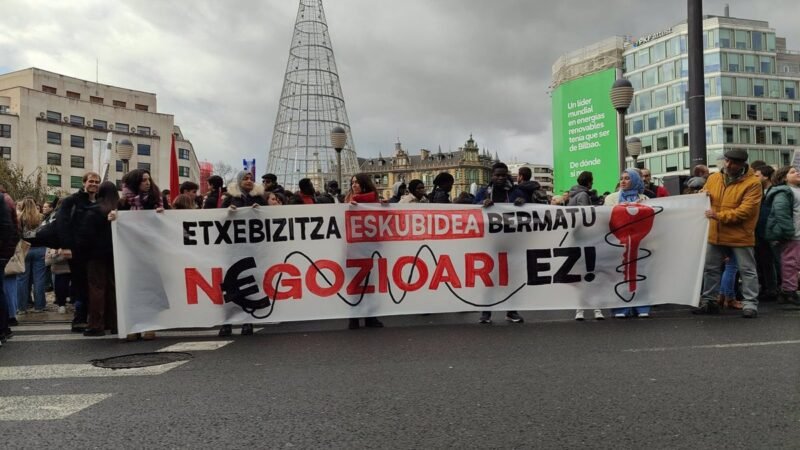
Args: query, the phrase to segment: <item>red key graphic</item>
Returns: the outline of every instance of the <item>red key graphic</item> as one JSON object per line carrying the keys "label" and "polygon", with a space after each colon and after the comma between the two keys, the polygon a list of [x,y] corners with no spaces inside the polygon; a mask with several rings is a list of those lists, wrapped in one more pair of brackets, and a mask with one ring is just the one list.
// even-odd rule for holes
{"label": "red key graphic", "polygon": [[640,243],[651,230],[654,222],[655,212],[649,205],[638,204],[621,204],[613,207],[610,222],[610,228],[615,236],[620,242],[624,248],[623,263],[625,280],[628,284],[629,292],[634,293],[637,288],[637,260]]}

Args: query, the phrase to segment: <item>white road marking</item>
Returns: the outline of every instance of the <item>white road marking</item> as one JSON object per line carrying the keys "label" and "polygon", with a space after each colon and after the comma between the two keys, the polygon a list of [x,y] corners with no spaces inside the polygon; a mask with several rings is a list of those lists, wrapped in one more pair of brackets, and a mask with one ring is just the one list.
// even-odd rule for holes
{"label": "white road marking", "polygon": [[[31,335],[15,334],[10,342],[44,342],[57,341],[80,340],[122,339],[125,338],[117,335],[108,335],[96,337],[85,337],[80,333],[72,333],[70,334],[51,334]],[[179,338],[202,337],[217,336],[219,330],[197,330],[175,331],[156,331],[156,337],[169,338]],[[254,328],[254,334],[264,329],[262,328]]]}
{"label": "white road marking", "polygon": [[0,397],[0,421],[56,420],[65,418],[110,397],[113,394],[84,394],[80,395],[53,395]]}
{"label": "white road marking", "polygon": [[177,361],[171,363],[149,367],[113,370],[96,367],[90,364],[64,364],[20,366],[0,367],[0,381],[69,378],[104,377],[137,376],[143,376],[160,375],[189,361]]}
{"label": "white road marking", "polygon": [[20,322],[20,325],[14,328],[14,331],[24,332],[31,331],[68,331],[71,329],[71,325],[68,323],[57,323],[53,324],[33,325],[28,325]]}
{"label": "white road marking", "polygon": [[172,345],[158,350],[160,352],[180,352],[203,351],[207,351],[216,350],[233,342],[231,339],[227,341],[202,341],[184,342]]}
{"label": "white road marking", "polygon": [[711,349],[719,349],[738,348],[755,347],[781,345],[793,345],[800,344],[800,340],[788,340],[786,341],[773,341],[759,342],[743,343],[721,344],[716,344],[676,347],[656,347],[652,348],[630,349],[622,350],[625,352],[630,352],[634,353],[641,352],[658,352],[682,350]]}

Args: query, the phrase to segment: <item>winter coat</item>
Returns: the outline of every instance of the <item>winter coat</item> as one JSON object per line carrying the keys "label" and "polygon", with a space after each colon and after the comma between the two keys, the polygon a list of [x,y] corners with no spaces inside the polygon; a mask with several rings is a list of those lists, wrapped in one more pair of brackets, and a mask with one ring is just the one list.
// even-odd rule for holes
{"label": "winter coat", "polygon": [[578,184],[571,187],[569,191],[569,200],[566,206],[591,206],[592,202],[590,192],[590,188]]}
{"label": "winter coat", "polygon": [[357,194],[353,194],[351,197],[351,201],[355,201],[358,203],[379,203],[380,201],[376,192],[372,191],[374,192],[369,192]]}
{"label": "winter coat", "polygon": [[221,207],[222,202],[220,198],[222,196],[223,198],[225,193],[224,189],[218,190],[215,189],[209,192],[206,197],[203,204],[203,209],[213,209]]}
{"label": "winter coat", "polygon": [[82,227],[82,234],[86,234],[90,236],[87,247],[88,254],[88,258],[105,262],[109,264],[113,263],[113,249],[111,224],[108,220],[108,213],[103,211],[99,205],[95,204],[86,209],[84,216],[81,221]]}
{"label": "winter coat", "polygon": [[419,199],[415,196],[410,193],[403,196],[398,203],[406,203],[404,204],[413,203],[429,203],[429,201],[427,197],[423,196],[423,197]]}
{"label": "winter coat", "polygon": [[784,241],[794,239],[796,233],[793,215],[794,194],[788,185],[780,185],[772,188],[768,191],[765,202],[769,207],[769,211],[764,232],[765,239],[769,241]]}
{"label": "winter coat", "polygon": [[447,204],[451,203],[450,194],[448,191],[445,191],[435,186],[433,190],[428,196],[429,202],[439,204]]}
{"label": "winter coat", "polygon": [[507,181],[505,186],[498,191],[498,188],[492,184],[482,188],[476,193],[474,201],[475,204],[483,204],[485,199],[490,198],[492,199],[494,203],[513,203],[512,195],[515,189],[513,185],[510,181]]}
{"label": "winter coat", "polygon": [[402,197],[400,194],[399,190],[401,186],[405,186],[405,182],[397,182],[393,184],[392,189],[392,197],[390,197],[389,202],[390,203],[398,203],[400,202]]}
{"label": "winter coat", "polygon": [[4,260],[8,260],[14,255],[17,244],[19,240],[19,235],[17,226],[16,209],[14,200],[8,194],[0,193],[0,259]]}
{"label": "winter coat", "polygon": [[[620,191],[616,191],[606,196],[604,202],[604,206],[614,206],[620,204]],[[639,194],[638,202],[644,202],[649,199],[646,195],[642,193],[643,194]]]}
{"label": "winter coat", "polygon": [[89,195],[81,188],[79,191],[69,196],[62,201],[56,213],[56,220],[59,236],[59,241],[61,248],[65,249],[76,250],[84,249],[88,246],[87,237],[83,236],[78,236],[78,232],[81,228],[82,224],[81,222],[85,215],[86,210],[94,204],[89,198]]}
{"label": "winter coat", "polygon": [[709,244],[733,247],[751,247],[755,245],[755,232],[762,196],[762,189],[760,181],[749,166],[745,166],[745,174],[726,185],[725,174],[721,172],[710,175],[703,190],[709,194],[711,202],[711,209],[716,212],[718,218],[709,220],[709,227],[708,240]]}
{"label": "winter coat", "polygon": [[511,202],[515,202],[519,198],[523,198],[526,203],[531,203],[550,204],[545,193],[541,191],[541,185],[537,182],[532,180],[528,180],[517,184],[513,190],[510,197]]}
{"label": "winter coat", "polygon": [[222,204],[222,207],[226,208],[232,205],[238,208],[243,207],[250,207],[257,204],[265,207],[266,203],[263,186],[255,184],[252,190],[248,193],[243,193],[237,183],[234,182],[228,185],[227,194]]}

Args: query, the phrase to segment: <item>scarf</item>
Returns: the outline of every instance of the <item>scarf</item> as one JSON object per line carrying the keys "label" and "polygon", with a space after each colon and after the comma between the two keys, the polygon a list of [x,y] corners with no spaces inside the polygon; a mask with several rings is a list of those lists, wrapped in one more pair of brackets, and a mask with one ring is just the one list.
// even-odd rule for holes
{"label": "scarf", "polygon": [[639,201],[639,195],[643,193],[644,189],[644,185],[638,171],[631,169],[626,169],[625,171],[629,176],[631,180],[631,188],[626,190],[620,190],[620,197],[619,195],[620,202],[626,202],[633,203]]}

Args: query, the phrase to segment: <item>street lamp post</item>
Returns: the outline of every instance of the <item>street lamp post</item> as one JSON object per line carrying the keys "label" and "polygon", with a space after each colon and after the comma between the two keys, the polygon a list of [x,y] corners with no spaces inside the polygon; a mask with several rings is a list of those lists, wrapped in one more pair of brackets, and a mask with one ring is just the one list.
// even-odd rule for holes
{"label": "street lamp post", "polygon": [[126,174],[129,170],[129,161],[132,157],[134,148],[132,143],[128,138],[124,138],[117,142],[116,149],[117,154],[119,158],[123,163],[123,174]]}
{"label": "street lamp post", "polygon": [[634,90],[629,80],[622,78],[616,80],[612,86],[610,96],[613,107],[616,109],[618,117],[617,125],[618,143],[619,173],[621,175],[625,168],[625,151],[626,147],[625,136],[625,114],[631,103]]}
{"label": "street lamp post", "polygon": [[337,159],[337,180],[339,185],[339,189],[343,191],[342,178],[341,150],[345,147],[347,139],[346,130],[340,126],[335,126],[330,133],[331,144],[336,151]]}
{"label": "street lamp post", "polygon": [[639,168],[638,158],[641,153],[641,149],[642,145],[640,139],[636,137],[633,137],[627,140],[627,151],[628,155],[632,157],[634,161],[634,167]]}

